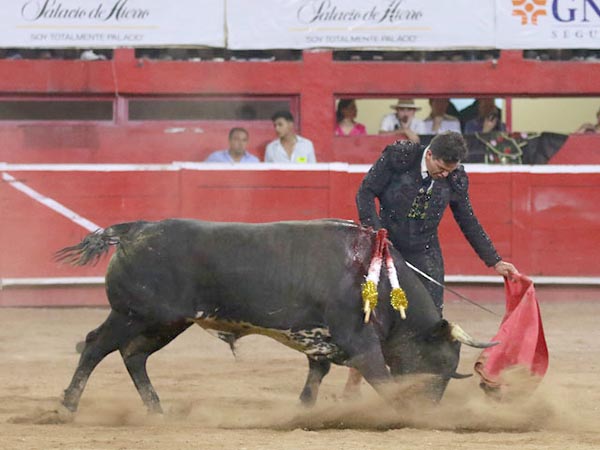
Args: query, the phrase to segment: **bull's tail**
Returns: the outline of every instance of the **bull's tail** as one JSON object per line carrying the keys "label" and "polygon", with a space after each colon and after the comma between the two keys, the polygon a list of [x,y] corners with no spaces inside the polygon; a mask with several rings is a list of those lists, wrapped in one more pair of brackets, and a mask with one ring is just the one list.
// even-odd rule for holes
{"label": "bull's tail", "polygon": [[55,260],[62,261],[75,266],[83,266],[91,263],[95,264],[107,253],[112,245],[117,245],[121,244],[121,237],[129,232],[133,225],[139,224],[139,222],[131,222],[114,225],[104,230],[98,230],[87,235],[79,244],[63,248],[55,253]]}

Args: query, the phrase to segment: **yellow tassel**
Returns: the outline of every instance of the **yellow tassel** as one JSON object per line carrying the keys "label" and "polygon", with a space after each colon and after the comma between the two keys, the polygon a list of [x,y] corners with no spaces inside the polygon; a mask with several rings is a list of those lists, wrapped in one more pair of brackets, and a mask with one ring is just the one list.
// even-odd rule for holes
{"label": "yellow tassel", "polygon": [[362,296],[363,302],[363,310],[365,314],[365,323],[369,321],[370,315],[372,310],[376,307],[378,302],[378,298],[377,285],[373,281],[369,280],[362,284],[361,289]]}
{"label": "yellow tassel", "polygon": [[[406,309],[408,308],[408,301],[405,292],[402,288],[393,288],[390,295],[391,301],[390,300],[391,305],[395,310]],[[364,293],[363,296],[364,299]]]}

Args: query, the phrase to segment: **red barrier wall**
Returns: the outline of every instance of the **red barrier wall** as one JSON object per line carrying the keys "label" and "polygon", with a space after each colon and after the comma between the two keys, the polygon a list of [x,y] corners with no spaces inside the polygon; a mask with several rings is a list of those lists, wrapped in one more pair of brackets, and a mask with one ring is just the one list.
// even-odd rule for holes
{"label": "red barrier wall", "polygon": [[244,122],[180,123],[156,123],[130,124],[123,126],[112,124],[38,124],[0,125],[0,162],[25,164],[52,163],[155,163],[169,164],[173,161],[203,161],[212,151],[228,148],[228,132],[234,126],[246,127],[251,134],[248,149],[262,160],[267,143],[275,138],[271,122]]}
{"label": "red barrier wall", "polygon": [[[115,49],[113,61],[0,60],[0,94],[5,98],[38,98],[115,99],[115,120],[104,122],[3,122],[0,126],[0,164],[67,163],[150,163],[169,164],[173,161],[202,161],[209,152],[226,147],[227,131],[233,126],[246,126],[250,132],[250,150],[262,157],[266,143],[275,136],[269,121],[158,121],[142,123],[127,120],[127,99],[153,97],[244,97],[285,98],[297,103],[299,132],[314,141],[319,160],[371,164],[390,140],[386,137],[334,138],[334,100],[341,97],[530,96],[600,96],[600,63],[571,61],[536,61],[523,59],[520,51],[502,51],[498,60],[471,62],[335,62],[331,51],[304,51],[302,61],[282,62],[151,61],[134,58],[134,49]],[[184,216],[214,220],[262,221],[327,217],[356,218],[354,195],[367,167],[352,166],[347,170],[283,170],[163,170],[106,172],[99,168],[89,171],[5,169],[31,188],[101,226],[120,221]],[[536,173],[530,168],[489,168],[499,173],[471,173],[472,197],[478,215],[502,254],[529,275],[599,276],[593,253],[598,244],[600,168],[588,173]],[[74,243],[83,237],[87,231],[3,181],[0,185],[0,278],[101,276],[107,264],[75,269],[53,263],[50,255],[57,249]],[[445,217],[441,229],[448,274],[490,274],[465,241],[451,217]],[[60,288],[33,290],[14,288],[0,289],[0,304],[98,304],[103,296],[94,289],[94,299],[80,297],[85,288]],[[552,160],[553,164],[600,164],[600,136],[572,135]]]}
{"label": "red barrier wall", "polygon": [[[356,219],[354,196],[368,166],[324,165],[318,170],[187,170],[171,166],[166,171],[154,166],[147,170],[129,170],[105,171],[108,167],[90,171],[46,170],[25,170],[6,166],[4,171],[45,198],[49,198],[101,227],[114,223],[141,219],[154,220],[171,217],[189,217],[203,220],[257,222],[335,217]],[[589,173],[542,173],[518,172],[480,173],[475,165],[470,167],[472,201],[478,216],[504,258],[515,262],[522,271],[530,275],[592,277],[600,277],[600,270],[596,260],[596,251],[600,246],[600,213],[597,207],[600,196],[600,169]],[[51,255],[58,249],[77,242],[88,232],[73,221],[15,188],[13,183],[4,180],[0,186],[0,278],[103,276],[106,260],[94,267],[75,268],[55,263]],[[448,274],[468,274],[494,275],[477,258],[448,212],[442,222],[441,235]],[[0,290],[0,304],[6,304],[10,289]]]}

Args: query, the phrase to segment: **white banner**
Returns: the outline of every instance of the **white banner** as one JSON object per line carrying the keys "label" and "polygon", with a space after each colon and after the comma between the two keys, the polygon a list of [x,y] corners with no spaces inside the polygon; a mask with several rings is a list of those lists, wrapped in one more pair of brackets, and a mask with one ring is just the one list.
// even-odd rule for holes
{"label": "white banner", "polygon": [[134,47],[169,45],[202,45],[220,47],[225,47],[224,24],[224,0],[12,0],[3,2],[0,18],[0,47],[58,48],[63,47],[95,48]]}
{"label": "white banner", "polygon": [[600,0],[496,0],[496,44],[498,48],[510,49],[563,48],[600,48]]}
{"label": "white banner", "polygon": [[232,49],[315,48],[385,48],[418,49],[482,48],[492,48],[494,44],[494,0],[390,0],[384,1],[364,0],[227,0],[228,47]]}

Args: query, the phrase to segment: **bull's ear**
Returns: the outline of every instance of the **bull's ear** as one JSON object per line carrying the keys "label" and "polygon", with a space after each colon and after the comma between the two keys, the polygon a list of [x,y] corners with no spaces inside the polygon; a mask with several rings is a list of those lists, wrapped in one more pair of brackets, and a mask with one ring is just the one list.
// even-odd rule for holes
{"label": "bull's ear", "polygon": [[451,327],[449,323],[445,319],[441,319],[434,327],[430,329],[425,333],[424,337],[426,341],[449,340],[451,336]]}

